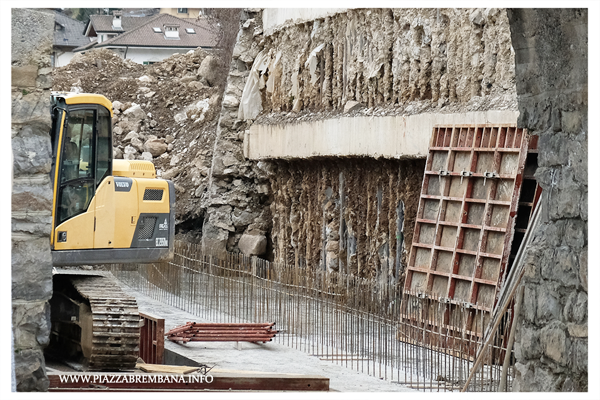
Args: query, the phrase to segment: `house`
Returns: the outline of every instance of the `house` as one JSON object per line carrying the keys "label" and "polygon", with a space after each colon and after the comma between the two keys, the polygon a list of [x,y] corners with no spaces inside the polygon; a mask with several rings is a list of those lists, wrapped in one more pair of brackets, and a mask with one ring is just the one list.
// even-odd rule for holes
{"label": "house", "polygon": [[191,18],[195,19],[203,15],[202,8],[161,8],[159,13],[166,14],[175,16],[179,18]]}
{"label": "house", "polygon": [[90,44],[90,39],[83,34],[84,24],[83,22],[73,19],[58,11],[55,11],[55,19],[53,45],[51,60],[53,67],[60,67],[68,64],[71,59],[74,55],[73,49]]}
{"label": "house", "polygon": [[107,48],[119,54],[125,59],[129,59],[140,64],[151,64],[177,53],[183,53],[197,48],[212,49],[217,43],[217,34],[211,30],[207,21],[203,19],[183,19],[167,14],[160,14],[149,17],[131,17],[123,16],[121,12],[115,11],[112,16],[105,16],[97,15],[91,16],[88,24],[85,29],[85,34],[91,37],[95,35],[97,39],[94,43],[75,49],[75,52],[83,52],[97,48]]}

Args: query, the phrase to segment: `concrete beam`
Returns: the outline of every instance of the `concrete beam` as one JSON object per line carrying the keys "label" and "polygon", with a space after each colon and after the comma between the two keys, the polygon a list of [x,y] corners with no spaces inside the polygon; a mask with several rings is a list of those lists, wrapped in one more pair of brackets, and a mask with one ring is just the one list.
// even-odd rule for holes
{"label": "concrete beam", "polygon": [[350,156],[382,158],[426,158],[434,124],[435,125],[476,124],[516,124],[518,111],[504,111],[485,111],[448,114],[428,113],[406,116],[364,117],[344,117],[282,125],[252,125],[249,132],[244,139],[244,156],[250,160],[273,159],[304,159],[314,157],[346,157]]}

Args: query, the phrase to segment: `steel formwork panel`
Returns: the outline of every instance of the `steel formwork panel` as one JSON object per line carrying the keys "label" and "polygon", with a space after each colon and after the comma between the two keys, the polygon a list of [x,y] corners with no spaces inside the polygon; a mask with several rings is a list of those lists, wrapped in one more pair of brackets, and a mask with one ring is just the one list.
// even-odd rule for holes
{"label": "steel formwork panel", "polygon": [[[526,131],[513,125],[455,125],[434,127],[428,155],[409,259],[404,290],[406,294],[437,298],[445,302],[483,311],[489,315],[494,305],[497,293],[509,259],[514,230],[514,220],[517,210],[529,140]],[[465,328],[480,332],[487,321],[470,321]]]}

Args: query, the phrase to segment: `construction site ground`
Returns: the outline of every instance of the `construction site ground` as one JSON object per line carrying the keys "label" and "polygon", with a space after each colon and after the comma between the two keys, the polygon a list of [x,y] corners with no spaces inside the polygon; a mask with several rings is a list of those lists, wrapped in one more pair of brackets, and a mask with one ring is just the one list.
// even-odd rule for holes
{"label": "construction site ground", "polygon": [[[281,373],[315,375],[320,375],[330,379],[330,391],[351,392],[416,392],[411,389],[390,379],[386,381],[328,361],[321,360],[316,356],[312,356],[304,352],[278,343],[270,342],[263,344],[227,342],[195,342],[184,344],[179,344],[165,340],[165,349],[175,352],[198,363],[214,367],[214,371],[228,372],[239,371],[251,371],[257,374],[274,373]],[[141,313],[147,313],[157,317],[165,319],[165,331],[184,324],[189,321],[200,322],[213,322],[195,316],[187,312],[156,300],[134,290],[127,288],[130,294],[135,295]]]}

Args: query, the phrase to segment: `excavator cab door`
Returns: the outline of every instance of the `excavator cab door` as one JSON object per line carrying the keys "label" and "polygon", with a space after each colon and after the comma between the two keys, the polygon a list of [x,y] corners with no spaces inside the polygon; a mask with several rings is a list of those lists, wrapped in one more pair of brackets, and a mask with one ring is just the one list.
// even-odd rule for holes
{"label": "excavator cab door", "polygon": [[[92,104],[83,105],[69,106],[62,110],[62,123],[57,124],[55,137],[54,196],[54,211],[52,239],[53,250],[68,248],[60,244],[69,242],[68,249],[94,249],[95,207],[91,204],[97,188],[104,179],[112,174],[112,142],[110,113],[104,106]],[[56,229],[67,222],[69,229]],[[76,233],[75,237],[67,238],[67,232]]]}

